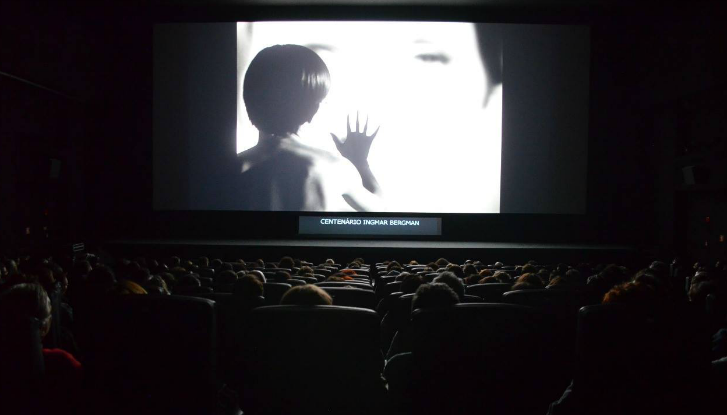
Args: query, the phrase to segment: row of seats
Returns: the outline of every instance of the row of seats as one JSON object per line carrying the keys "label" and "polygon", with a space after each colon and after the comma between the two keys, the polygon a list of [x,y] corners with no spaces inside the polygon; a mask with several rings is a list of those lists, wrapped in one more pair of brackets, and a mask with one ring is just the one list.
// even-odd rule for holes
{"label": "row of seats", "polygon": [[[445,310],[418,310],[411,315],[412,348],[409,352],[391,357],[385,369],[388,393],[381,378],[384,362],[378,340],[380,335],[379,316],[371,309],[334,306],[267,306],[245,309],[229,295],[216,293],[206,299],[180,296],[127,296],[96,306],[93,314],[78,309],[80,338],[93,384],[128,398],[120,404],[153,408],[173,408],[188,414],[191,408],[206,408],[213,403],[222,381],[230,383],[239,393],[245,413],[307,413],[331,411],[337,413],[380,413],[387,404],[387,392],[397,405],[429,413],[435,410],[444,413],[544,413],[549,403],[556,400],[571,379],[587,388],[599,388],[598,379],[607,373],[609,379],[625,377],[624,381],[654,382],[659,387],[683,385],[673,372],[663,379],[666,366],[691,380],[702,379],[695,355],[677,342],[675,348],[663,347],[669,342],[686,341],[688,325],[670,324],[670,319],[658,320],[653,312],[601,305],[589,306],[579,309],[576,336],[564,338],[562,325],[557,316],[532,307],[513,304],[461,304]],[[218,343],[220,330],[237,333],[229,343]]]}
{"label": "row of seats", "polygon": [[[544,289],[511,291],[512,284],[504,283],[495,284],[479,284],[466,286],[465,290],[466,294],[462,302],[500,302],[533,306],[544,308],[554,308],[567,303],[570,310],[581,305],[598,303],[600,299],[593,296],[592,292],[585,289]],[[314,283],[329,293],[334,299],[334,304],[339,305],[366,308],[374,310],[379,305],[385,307],[403,294],[399,291],[401,282],[388,283],[385,290],[377,296],[372,286],[368,283],[351,281],[331,281],[327,282]],[[306,284],[297,280],[289,280],[285,282],[268,282],[264,284],[265,300],[265,305],[275,305],[279,303],[284,293],[293,286]],[[232,294],[216,292],[201,286],[187,292],[179,289],[180,294],[203,296],[207,294]],[[380,313],[384,316],[388,308],[381,308]],[[385,297],[380,301],[376,301],[381,295]]]}
{"label": "row of seats", "polygon": [[[545,413],[550,403],[558,399],[567,386],[576,397],[567,413],[621,413],[624,406],[650,413],[651,409],[688,411],[672,400],[639,402],[639,393],[689,395],[707,379],[702,352],[709,353],[708,337],[696,332],[699,319],[682,310],[648,310],[601,304],[597,294],[590,286],[513,291],[511,284],[478,284],[466,286],[460,304],[448,308],[411,311],[414,295],[400,292],[400,283],[379,263],[369,269],[356,270],[352,281],[325,281],[325,274],[332,275],[341,267],[319,267],[318,277],[264,283],[264,296],[250,297],[220,289],[219,269],[197,268],[206,285],[197,290],[174,289],[171,296],[134,295],[73,297],[73,327],[89,385],[103,412],[164,414],[208,413],[225,396],[240,403],[246,414],[334,413],[381,414],[393,409],[403,413]],[[316,284],[332,297],[334,306],[279,306],[281,296],[295,285]],[[18,357],[24,366],[38,350],[0,341],[1,355]],[[20,368],[3,362],[0,372],[0,384],[8,385]],[[264,275],[279,278],[281,269],[294,274],[295,269],[258,267]],[[408,271],[432,277],[422,266],[403,266]],[[25,376],[31,380],[42,367],[31,365]],[[16,388],[22,396],[22,383]]]}

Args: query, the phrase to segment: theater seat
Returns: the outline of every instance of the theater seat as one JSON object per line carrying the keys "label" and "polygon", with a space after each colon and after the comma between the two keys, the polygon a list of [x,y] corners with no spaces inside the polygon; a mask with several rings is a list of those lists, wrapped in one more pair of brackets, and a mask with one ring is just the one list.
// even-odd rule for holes
{"label": "theater seat", "polygon": [[278,272],[283,272],[292,273],[292,270],[287,268],[266,268],[262,271],[266,273],[269,272],[275,273]]}
{"label": "theater seat", "polygon": [[709,334],[702,322],[703,313],[688,306],[670,305],[664,308],[637,308],[616,304],[584,306],[578,316],[576,367],[571,396],[553,405],[558,409],[565,406],[577,412],[595,414],[634,414],[703,413],[708,402],[709,356]]}
{"label": "theater seat", "polygon": [[394,398],[408,407],[411,413],[442,413],[453,414],[488,413],[546,413],[551,396],[564,386],[555,385],[552,376],[553,370],[564,357],[553,349],[553,319],[536,309],[516,305],[483,303],[479,304],[460,304],[443,309],[417,310],[412,313],[410,331],[412,341],[411,364],[407,364],[408,371],[396,370],[396,375],[404,379],[390,379],[390,385],[410,385],[408,392],[389,388]]}
{"label": "theater seat", "polygon": [[306,282],[308,284],[314,284],[318,282],[319,282],[317,278],[313,277],[295,276],[292,278]]}
{"label": "theater seat", "polygon": [[51,315],[52,313],[51,327],[49,332],[43,340],[42,339],[44,348],[59,348],[61,339],[61,302],[62,294],[59,285],[56,283],[47,293],[51,302]]}
{"label": "theater seat", "polygon": [[234,284],[215,284],[214,288],[214,292],[217,293],[232,293],[234,288]]}
{"label": "theater seat", "polygon": [[380,276],[377,282],[377,286],[380,284],[385,286],[386,284],[397,281],[396,280],[396,276],[382,276],[381,278]]}
{"label": "theater seat", "polygon": [[229,311],[236,312],[231,309],[233,307],[238,310],[242,310],[256,308],[264,305],[264,297],[255,297],[251,299],[244,298],[230,293],[203,293],[195,296],[201,298],[203,298],[215,301],[218,310],[224,313],[230,307]]}
{"label": "theater seat", "polygon": [[504,293],[502,297],[504,302],[511,304],[516,304],[538,308],[542,310],[557,313],[560,318],[567,318],[572,321],[574,328],[578,311],[582,306],[586,305],[582,292],[578,290],[564,289],[555,290],[551,289],[533,289],[531,290],[523,290],[511,291]]}
{"label": "theater seat", "polygon": [[411,307],[414,294],[402,294],[397,297],[395,301],[392,301],[389,309],[387,313],[383,318],[381,322],[381,346],[383,351],[388,352],[395,334],[409,325],[411,313]]}
{"label": "theater seat", "polygon": [[246,414],[330,413],[380,413],[385,391],[380,376],[383,364],[383,359],[378,347],[378,317],[372,310],[333,306],[275,306],[255,309],[250,318],[249,342],[242,355],[246,357],[246,365],[241,374],[241,403]]}
{"label": "theater seat", "polygon": [[374,310],[376,306],[376,299],[374,293],[370,290],[366,290],[357,288],[333,287],[322,287],[333,299],[333,305],[364,308]]}
{"label": "theater seat", "polygon": [[484,302],[480,297],[472,295],[467,295],[466,293],[460,300],[461,303],[480,303]]}
{"label": "theater seat", "polygon": [[503,294],[502,298],[504,302],[508,303],[534,307],[550,313],[554,314],[562,324],[564,330],[568,330],[566,335],[572,338],[575,334],[576,325],[578,310],[582,307],[588,305],[592,296],[590,290],[580,289],[535,289],[533,290],[526,290],[510,291]]}
{"label": "theater seat", "polygon": [[430,283],[440,274],[435,272],[436,273],[427,273],[422,275],[426,282]]}
{"label": "theater seat", "polygon": [[215,345],[217,338],[217,328],[214,302],[206,299],[180,296],[161,296],[128,295],[99,301],[92,309],[79,310],[78,322],[85,325],[86,341],[83,345],[86,358],[84,370],[89,383],[103,388],[111,396],[124,398],[115,400],[115,410],[122,409],[122,413],[152,410],[157,413],[203,413],[214,408],[218,388],[216,366]]}
{"label": "theater seat", "polygon": [[225,293],[207,293],[195,295],[200,298],[205,298],[214,301],[216,310],[218,334],[217,350],[219,374],[228,382],[232,380],[234,375],[233,370],[236,359],[236,355],[245,336],[244,327],[248,321],[250,313],[253,309],[264,305],[265,301],[263,297],[246,298],[241,296]]}
{"label": "theater seat", "polygon": [[396,292],[389,295],[380,300],[376,308],[376,310],[382,320],[394,303],[399,297],[404,294],[401,292]]}
{"label": "theater seat", "polygon": [[496,283],[494,284],[476,284],[467,286],[465,290],[466,294],[480,297],[484,302],[499,303],[503,302],[502,298],[502,294],[510,290],[513,284],[505,283]]}
{"label": "theater seat", "polygon": [[[502,298],[505,303],[534,307],[552,315],[556,322],[554,329],[560,334],[555,340],[559,348],[570,355],[575,354],[575,339],[576,331],[578,310],[588,304],[589,291],[573,289],[535,289],[529,290],[510,291],[503,294]],[[565,378],[572,378],[574,368],[571,361],[566,362],[560,367],[562,371],[561,376]]]}
{"label": "theater seat", "polygon": [[181,287],[175,287],[172,294],[178,295],[189,296],[193,296],[198,294],[211,293],[214,291],[212,287],[198,286],[185,286]]}
{"label": "theater seat", "polygon": [[374,288],[371,285],[352,281],[327,281],[314,284],[322,288],[327,287],[344,287],[348,286],[361,289],[373,291]]}
{"label": "theater seat", "polygon": [[573,311],[574,315],[583,306],[584,298],[581,290],[571,289],[531,289],[523,290],[511,291],[504,293],[502,297],[504,302],[512,304],[517,304],[535,307],[545,309],[565,308]]}
{"label": "theater seat", "polygon": [[37,319],[31,318],[25,318],[14,321],[0,314],[0,368],[0,409],[0,413],[28,413],[32,414],[53,413],[53,402],[44,402],[40,394],[45,373],[44,361],[40,335],[41,322]]}
{"label": "theater seat", "polygon": [[291,278],[292,279],[285,280],[284,284],[285,283],[293,286],[307,285],[305,281]]}
{"label": "theater seat", "polygon": [[394,281],[396,282],[391,282],[384,285],[377,286],[376,293],[378,298],[382,298],[392,293],[401,291],[401,281]]}
{"label": "theater seat", "polygon": [[320,274],[325,276],[326,277],[327,277],[333,274],[333,273],[330,269],[324,268],[315,268],[314,270],[314,274]]}
{"label": "theater seat", "polygon": [[200,268],[199,271],[200,277],[214,279],[215,275],[215,270],[212,268]]}
{"label": "theater seat", "polygon": [[285,283],[267,282],[269,283],[264,283],[263,287],[264,289],[265,305],[278,305],[282,297],[289,288],[293,287],[289,284]]}

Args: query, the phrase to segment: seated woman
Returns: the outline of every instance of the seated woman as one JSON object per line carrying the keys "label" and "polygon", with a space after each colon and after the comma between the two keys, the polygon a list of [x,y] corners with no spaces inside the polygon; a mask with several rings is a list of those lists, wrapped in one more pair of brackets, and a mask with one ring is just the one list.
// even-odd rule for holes
{"label": "seated woman", "polygon": [[330,74],[323,60],[312,50],[298,45],[275,45],[260,51],[251,62],[243,81],[243,97],[250,121],[260,131],[257,145],[239,154],[242,175],[237,183],[238,189],[246,189],[237,200],[237,208],[249,210],[302,211],[366,211],[380,209],[381,189],[368,164],[367,159],[372,142],[379,129],[367,136],[368,120],[361,131],[357,114],[355,132],[348,126],[347,138],[343,140],[331,134],[340,156],[308,145],[297,134],[302,125],[312,121],[329,89]]}

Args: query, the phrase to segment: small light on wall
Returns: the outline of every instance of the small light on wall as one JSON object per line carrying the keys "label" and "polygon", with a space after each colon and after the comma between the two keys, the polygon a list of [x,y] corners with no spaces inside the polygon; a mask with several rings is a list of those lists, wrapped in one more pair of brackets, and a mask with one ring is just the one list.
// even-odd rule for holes
{"label": "small light on wall", "polygon": [[725,236],[726,235],[722,234],[720,235],[719,236],[719,242],[724,243],[725,241]]}
{"label": "small light on wall", "polygon": [[25,232],[26,235],[30,235],[30,229],[31,229],[30,227],[26,227]]}
{"label": "small light on wall", "polygon": [[705,219],[705,221],[706,223],[710,223],[710,218],[708,215]]}

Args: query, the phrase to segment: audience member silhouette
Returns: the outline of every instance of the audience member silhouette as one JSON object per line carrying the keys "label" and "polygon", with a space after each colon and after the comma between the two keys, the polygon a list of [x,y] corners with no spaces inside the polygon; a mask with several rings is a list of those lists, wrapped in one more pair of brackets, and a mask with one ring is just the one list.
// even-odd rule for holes
{"label": "audience member silhouette", "polygon": [[461,279],[451,272],[444,272],[434,279],[433,283],[443,283],[449,286],[457,295],[458,299],[463,300],[465,293],[465,289],[464,284]]}
{"label": "audience member silhouette", "polygon": [[314,285],[302,285],[300,286],[292,287],[282,296],[280,303],[282,305],[332,305],[333,303],[331,296],[322,289]]}

